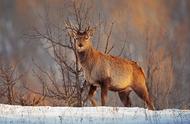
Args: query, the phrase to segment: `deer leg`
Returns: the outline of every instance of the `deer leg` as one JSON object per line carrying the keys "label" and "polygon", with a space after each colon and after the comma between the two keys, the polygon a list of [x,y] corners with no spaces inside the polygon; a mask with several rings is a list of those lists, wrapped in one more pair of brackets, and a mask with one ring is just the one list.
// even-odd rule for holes
{"label": "deer leg", "polygon": [[108,99],[108,91],[110,83],[110,78],[108,78],[104,80],[101,82],[101,102],[102,106],[105,106]]}
{"label": "deer leg", "polygon": [[94,95],[97,88],[97,86],[95,86],[91,85],[90,88],[88,95],[85,101],[87,101],[88,98],[91,102],[92,106],[96,106],[96,102],[95,99],[92,98]]}
{"label": "deer leg", "polygon": [[120,98],[121,101],[125,107],[131,107],[131,101],[129,95],[131,91],[130,89],[130,91],[126,91],[118,92],[118,94]]}
{"label": "deer leg", "polygon": [[138,96],[144,101],[149,110],[154,110],[155,109],[152,101],[150,97],[146,86],[144,86],[138,85],[140,86],[133,87],[133,89]]}
{"label": "deer leg", "polygon": [[106,102],[108,98],[108,88],[104,86],[102,87],[101,88],[101,102],[102,106],[105,106]]}

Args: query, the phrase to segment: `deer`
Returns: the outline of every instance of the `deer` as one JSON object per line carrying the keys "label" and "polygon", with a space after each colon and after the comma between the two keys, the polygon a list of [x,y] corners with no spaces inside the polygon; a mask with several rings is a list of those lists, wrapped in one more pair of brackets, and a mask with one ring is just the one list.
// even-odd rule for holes
{"label": "deer", "polygon": [[155,109],[147,88],[145,75],[142,68],[134,61],[128,59],[124,59],[119,57],[106,54],[99,51],[94,48],[92,44],[92,38],[95,31],[95,28],[93,28],[89,26],[84,30],[80,30],[76,27],[72,25],[67,25],[67,28],[70,29],[69,34],[74,40],[75,41],[74,45],[75,45],[77,55],[79,59],[80,64],[84,73],[84,76],[86,83],[87,81],[90,87],[86,100],[90,100],[92,106],[96,106],[97,105],[95,100],[93,97],[98,87],[100,87],[101,91],[101,106],[105,106],[108,99],[108,91],[112,91],[117,92],[121,101],[125,107],[131,107],[131,101],[129,96],[132,90],[133,91],[144,101],[149,110],[153,110]]}

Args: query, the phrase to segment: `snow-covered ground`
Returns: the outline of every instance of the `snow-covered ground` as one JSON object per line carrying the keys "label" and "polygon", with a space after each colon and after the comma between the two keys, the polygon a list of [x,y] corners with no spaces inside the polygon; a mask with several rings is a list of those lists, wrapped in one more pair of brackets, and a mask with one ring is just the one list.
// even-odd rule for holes
{"label": "snow-covered ground", "polygon": [[0,104],[0,124],[190,124],[190,110],[184,110],[170,109],[158,111],[151,111],[146,109],[140,108],[136,108],[116,107],[80,107],[76,108],[72,107],[47,107],[49,106],[43,107],[36,107],[26,106],[28,107],[16,106],[6,105]]}

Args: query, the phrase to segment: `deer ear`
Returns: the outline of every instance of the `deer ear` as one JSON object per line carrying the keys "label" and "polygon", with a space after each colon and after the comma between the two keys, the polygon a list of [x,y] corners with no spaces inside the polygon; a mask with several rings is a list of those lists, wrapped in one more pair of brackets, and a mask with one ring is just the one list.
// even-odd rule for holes
{"label": "deer ear", "polygon": [[96,28],[94,27],[92,28],[90,28],[87,32],[88,36],[91,37],[93,36],[96,30]]}

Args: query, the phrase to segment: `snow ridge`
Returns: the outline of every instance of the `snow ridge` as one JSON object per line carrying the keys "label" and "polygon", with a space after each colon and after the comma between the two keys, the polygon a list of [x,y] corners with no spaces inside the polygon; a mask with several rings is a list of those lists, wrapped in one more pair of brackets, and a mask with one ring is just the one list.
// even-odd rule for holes
{"label": "snow ridge", "polygon": [[0,104],[0,124],[90,124],[144,124],[190,124],[190,110],[167,109],[166,110],[154,111],[148,110],[143,108],[139,108],[135,107],[136,108],[118,107],[64,107],[56,107],[42,106],[38,107],[26,106],[17,106]]}

